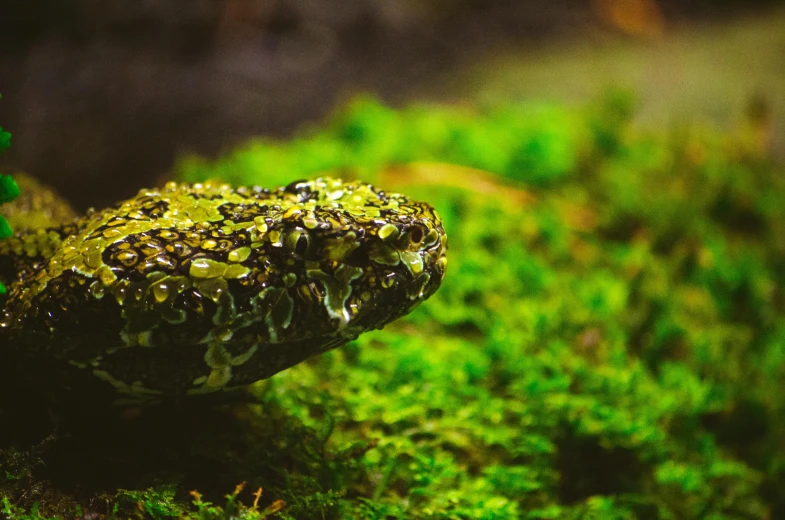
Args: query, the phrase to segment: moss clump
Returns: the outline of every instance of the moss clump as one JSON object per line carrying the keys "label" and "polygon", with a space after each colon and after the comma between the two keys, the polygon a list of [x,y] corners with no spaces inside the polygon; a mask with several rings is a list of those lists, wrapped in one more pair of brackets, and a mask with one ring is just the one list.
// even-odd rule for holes
{"label": "moss clump", "polygon": [[[626,93],[612,93],[587,107],[513,106],[485,112],[421,107],[395,111],[369,100],[358,101],[322,128],[287,142],[258,141],[213,164],[189,158],[180,173],[191,181],[220,176],[236,183],[274,185],[336,169],[432,202],[445,219],[450,242],[448,274],[440,291],[413,314],[354,343],[284,372],[252,388],[258,404],[219,411],[195,405],[191,410],[150,410],[130,425],[121,419],[78,421],[70,438],[0,453],[0,466],[17,463],[0,489],[19,516],[33,506],[32,489],[39,493],[38,512],[89,511],[160,518],[204,515],[208,498],[215,514],[231,515],[236,503],[254,504],[254,489],[265,488],[256,508],[276,518],[775,518],[785,515],[785,406],[779,396],[785,369],[785,189],[782,172],[759,147],[760,129],[744,126],[722,133],[700,127],[646,132],[629,124],[635,101]],[[247,485],[226,504],[225,492],[243,480]],[[193,504],[192,489],[199,489],[203,506]]]}
{"label": "moss clump", "polygon": [[[20,192],[19,188],[11,176],[0,174],[0,204],[6,203],[11,201],[18,197]],[[11,236],[12,232],[11,228],[7,220],[0,214],[0,239]]]}

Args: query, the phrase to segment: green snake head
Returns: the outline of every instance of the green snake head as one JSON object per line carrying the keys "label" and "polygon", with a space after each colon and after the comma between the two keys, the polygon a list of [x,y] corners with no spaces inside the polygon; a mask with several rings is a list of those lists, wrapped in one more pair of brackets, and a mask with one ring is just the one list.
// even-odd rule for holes
{"label": "green snake head", "polygon": [[379,328],[407,313],[437,290],[446,271],[446,235],[440,218],[431,206],[363,183],[321,178],[271,190],[259,188],[233,188],[224,184],[168,184],[163,189],[143,190],[134,198],[102,211],[94,211],[62,227],[35,230],[0,244],[0,259],[17,268],[0,325],[0,341],[28,367],[42,361],[48,373],[62,365],[69,376],[45,378],[70,383],[93,375],[122,394],[135,397],[198,394],[242,386],[270,376],[309,357],[344,344],[365,331]]}

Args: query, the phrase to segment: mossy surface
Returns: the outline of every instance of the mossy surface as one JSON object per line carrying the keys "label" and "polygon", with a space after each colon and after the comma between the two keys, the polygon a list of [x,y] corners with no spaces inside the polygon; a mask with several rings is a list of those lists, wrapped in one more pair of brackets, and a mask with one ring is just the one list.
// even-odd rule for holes
{"label": "mossy surface", "polygon": [[[10,176],[0,173],[0,205],[14,200],[19,194],[19,189],[15,182]],[[11,134],[4,130],[0,126],[0,155],[10,146]],[[11,235],[12,231],[11,227],[4,216],[0,213],[0,240]],[[6,287],[0,282],[0,298],[6,293]]]}
{"label": "mossy surface", "polygon": [[94,512],[112,517],[193,518],[705,518],[777,518],[785,514],[785,405],[781,399],[785,359],[785,176],[765,153],[766,127],[751,119],[724,133],[697,127],[645,132],[629,124],[636,103],[629,94],[615,92],[586,107],[512,106],[484,111],[416,107],[397,112],[370,100],[357,101],[324,126],[287,142],[257,141],[214,163],[188,158],[178,170],[184,180],[219,178],[239,184],[277,185],[327,172],[366,179],[432,203],[444,218],[450,244],[448,273],[441,289],[414,313],[386,328],[259,383],[250,391],[256,404],[214,405],[199,403],[129,412],[90,409],[59,414],[54,435],[44,406],[6,407],[12,426],[0,440],[0,511],[13,518],[42,518]]}

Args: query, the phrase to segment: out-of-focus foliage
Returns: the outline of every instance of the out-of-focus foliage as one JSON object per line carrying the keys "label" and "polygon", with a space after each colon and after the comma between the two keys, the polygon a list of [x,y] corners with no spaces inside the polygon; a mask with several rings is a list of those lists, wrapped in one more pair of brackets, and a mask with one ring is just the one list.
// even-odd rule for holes
{"label": "out-of-focus foliage", "polygon": [[612,146],[614,126],[622,123],[630,109],[628,100],[619,99],[618,111],[611,112],[611,120],[602,122],[603,128],[594,129],[580,114],[557,106],[512,106],[481,113],[445,108],[419,106],[398,112],[370,99],[359,99],[334,117],[326,129],[316,129],[286,142],[257,140],[214,164],[197,157],[185,158],[180,167],[181,175],[187,180],[201,180],[216,177],[235,183],[284,184],[296,177],[308,177],[320,172],[341,171],[350,176],[374,180],[385,165],[425,161],[435,161],[467,166],[496,173],[513,181],[539,187],[552,186],[577,172],[582,154],[590,152],[586,147],[593,146]]}
{"label": "out-of-focus foliage", "polygon": [[[9,202],[19,195],[19,190],[13,179],[7,175],[0,174],[0,204]],[[10,146],[11,134],[5,131],[0,126],[0,154]],[[6,219],[0,214],[0,239],[10,236],[12,231]],[[5,294],[6,289],[2,283],[0,283],[0,295]]]}
{"label": "out-of-focus foliage", "polygon": [[[445,218],[450,244],[448,273],[442,288],[413,314],[354,343],[286,371],[254,387],[262,406],[250,413],[257,425],[249,453],[226,452],[236,476],[282,505],[275,518],[601,518],[686,519],[776,518],[785,513],[785,401],[781,398],[785,364],[785,191],[783,173],[766,158],[756,129],[745,125],[724,134],[696,127],[648,133],[628,124],[636,103],[629,94],[615,92],[587,107],[514,106],[481,112],[419,107],[396,111],[366,99],[352,105],[324,128],[286,142],[258,141],[213,164],[191,158],[182,164],[181,176],[194,181],[216,176],[239,184],[277,185],[328,171],[362,177],[432,203]],[[171,480],[171,496],[157,488],[133,493],[153,518],[175,517],[188,508],[190,500],[180,477]]]}

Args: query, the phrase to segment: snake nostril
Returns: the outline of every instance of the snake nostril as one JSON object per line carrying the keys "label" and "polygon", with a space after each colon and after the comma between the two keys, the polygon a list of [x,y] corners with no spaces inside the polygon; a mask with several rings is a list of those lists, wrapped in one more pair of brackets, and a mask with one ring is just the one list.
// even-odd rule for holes
{"label": "snake nostril", "polygon": [[414,226],[410,231],[410,235],[412,243],[418,244],[424,239],[425,233],[421,226]]}

